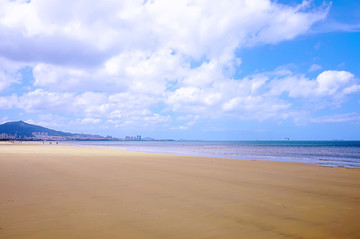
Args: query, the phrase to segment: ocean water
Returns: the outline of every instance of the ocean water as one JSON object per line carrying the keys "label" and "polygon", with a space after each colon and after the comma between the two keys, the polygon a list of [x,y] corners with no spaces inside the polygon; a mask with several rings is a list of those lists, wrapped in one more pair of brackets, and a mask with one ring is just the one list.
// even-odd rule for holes
{"label": "ocean water", "polygon": [[322,166],[333,167],[360,168],[360,141],[86,141],[65,142],[64,143],[79,146],[119,149],[138,152],[159,153],[186,155],[218,157],[239,159],[260,160],[283,161],[293,162],[312,163],[316,163]]}

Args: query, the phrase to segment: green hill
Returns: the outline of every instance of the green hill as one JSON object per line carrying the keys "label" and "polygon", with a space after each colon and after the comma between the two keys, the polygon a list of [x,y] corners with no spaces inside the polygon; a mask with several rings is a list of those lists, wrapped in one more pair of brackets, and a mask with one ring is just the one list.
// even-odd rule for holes
{"label": "green hill", "polygon": [[22,139],[24,136],[29,137],[33,137],[32,133],[35,132],[43,132],[48,133],[49,136],[70,136],[74,135],[74,134],[57,131],[53,130],[43,127],[26,123],[26,122],[21,121],[17,121],[15,122],[8,122],[0,125],[0,133],[7,133],[7,134],[20,136]]}

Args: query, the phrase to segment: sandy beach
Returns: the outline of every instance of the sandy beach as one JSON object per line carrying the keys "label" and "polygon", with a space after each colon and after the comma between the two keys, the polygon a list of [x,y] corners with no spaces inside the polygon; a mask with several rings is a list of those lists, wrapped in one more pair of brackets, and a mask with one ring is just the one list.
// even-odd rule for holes
{"label": "sandy beach", "polygon": [[77,238],[266,238],[360,238],[360,169],[331,168],[310,164],[242,160],[142,153],[52,145],[20,144],[16,145],[0,144],[0,238],[8,239]]}

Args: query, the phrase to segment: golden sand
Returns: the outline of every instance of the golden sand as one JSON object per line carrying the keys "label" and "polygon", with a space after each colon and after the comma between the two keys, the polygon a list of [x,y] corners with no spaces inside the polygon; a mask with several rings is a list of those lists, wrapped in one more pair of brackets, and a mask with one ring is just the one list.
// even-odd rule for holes
{"label": "golden sand", "polygon": [[54,239],[87,238],[261,238],[360,238],[360,169],[328,168],[307,164],[255,161],[140,153],[83,148],[55,145],[2,145],[0,147],[0,238],[8,239],[17,238],[35,239],[50,238]]}

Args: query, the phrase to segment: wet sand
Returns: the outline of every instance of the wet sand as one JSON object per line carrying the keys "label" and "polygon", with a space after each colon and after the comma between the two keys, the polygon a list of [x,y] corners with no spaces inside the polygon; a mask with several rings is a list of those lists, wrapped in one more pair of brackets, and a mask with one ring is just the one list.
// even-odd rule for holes
{"label": "wet sand", "polygon": [[0,144],[0,237],[5,239],[20,238],[28,239],[57,238],[204,238],[360,238],[360,169],[328,168],[310,164],[226,159],[156,154],[81,148],[57,145],[18,145]]}

